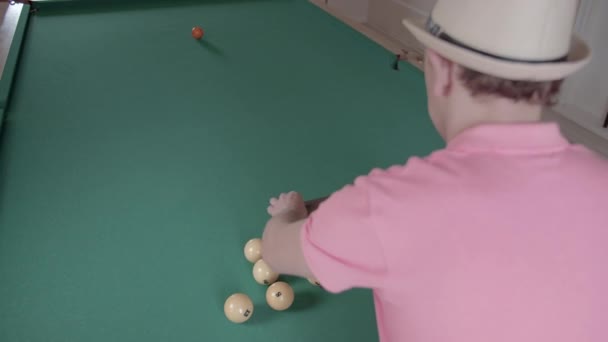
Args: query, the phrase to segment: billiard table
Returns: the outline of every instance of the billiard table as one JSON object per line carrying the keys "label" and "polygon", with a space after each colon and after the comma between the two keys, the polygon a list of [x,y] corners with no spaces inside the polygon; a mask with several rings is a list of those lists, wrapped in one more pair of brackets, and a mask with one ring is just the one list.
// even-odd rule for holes
{"label": "billiard table", "polygon": [[[44,1],[11,4],[21,11],[0,85],[2,124],[0,139],[0,341],[376,341],[377,332],[371,291],[359,288],[334,296],[302,279],[282,276],[295,290],[295,303],[285,312],[275,312],[265,302],[265,287],[254,282],[251,265],[242,254],[247,240],[260,236],[267,218],[267,200],[281,191],[298,190],[308,199],[326,196],[374,168],[404,163],[411,156],[424,155],[444,146],[427,115],[423,73],[406,62],[395,68],[393,54],[310,2],[304,0],[144,1]],[[256,305],[251,319],[241,325],[229,322],[223,314],[224,299],[236,292],[247,293]],[[191,37],[192,26],[202,26],[206,35],[199,41]]]}

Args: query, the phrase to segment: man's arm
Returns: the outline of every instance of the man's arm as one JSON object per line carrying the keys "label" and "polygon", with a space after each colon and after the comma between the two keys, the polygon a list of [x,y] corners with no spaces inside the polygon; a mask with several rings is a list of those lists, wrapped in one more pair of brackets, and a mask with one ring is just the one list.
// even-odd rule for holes
{"label": "man's arm", "polygon": [[287,193],[271,200],[271,204],[268,210],[272,217],[267,223],[264,232],[262,240],[263,244],[262,248],[264,260],[278,273],[310,278],[312,275],[305,260],[302,249],[301,238],[302,230],[309,214],[318,208],[318,207],[327,197],[304,202],[298,193]]}
{"label": "man's arm", "polygon": [[311,277],[311,273],[305,260],[302,249],[301,242],[301,232],[307,219],[295,219],[286,215],[279,215],[271,218],[268,222],[264,231],[262,251],[263,251],[263,258],[275,272],[282,274],[304,277],[306,278]]}
{"label": "man's arm", "polygon": [[313,213],[309,215],[306,204],[298,193],[293,192],[271,199],[268,212],[272,217],[267,223],[262,240],[262,257],[278,273],[316,279],[322,284],[325,290],[336,293],[355,287],[376,288],[382,284],[387,270],[382,243],[379,238],[371,209],[369,192],[371,185],[368,177],[358,177],[352,185],[348,185],[333,194]]}

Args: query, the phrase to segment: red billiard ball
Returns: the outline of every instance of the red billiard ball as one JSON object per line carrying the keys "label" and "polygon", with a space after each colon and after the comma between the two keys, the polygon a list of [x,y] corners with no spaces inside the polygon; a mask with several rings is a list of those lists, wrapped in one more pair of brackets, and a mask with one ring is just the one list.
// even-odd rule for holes
{"label": "red billiard ball", "polygon": [[192,29],[192,35],[195,39],[199,40],[203,37],[204,33],[203,29],[201,27],[197,26]]}

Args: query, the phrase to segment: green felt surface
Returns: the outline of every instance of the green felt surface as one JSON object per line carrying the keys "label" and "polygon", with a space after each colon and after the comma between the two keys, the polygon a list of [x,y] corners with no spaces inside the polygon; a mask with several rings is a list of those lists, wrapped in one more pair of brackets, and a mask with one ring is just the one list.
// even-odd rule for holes
{"label": "green felt surface", "polygon": [[[296,290],[296,302],[289,312],[275,313],[264,303],[264,288],[255,283],[241,249],[249,238],[259,236],[267,217],[265,211],[268,198],[281,191],[299,190],[308,198],[326,195],[375,167],[385,167],[443,146],[426,114],[423,74],[405,63],[399,72],[391,69],[391,54],[306,1],[285,0],[141,5],[137,7],[99,8],[48,6],[31,17],[4,130],[0,140],[0,341],[375,341],[377,336],[371,293],[364,289],[333,296],[303,281],[290,279]],[[233,292],[247,292],[257,305],[252,319],[244,325],[232,325],[223,315],[223,300]],[[208,34],[202,43],[190,38],[191,26],[201,24]]]}
{"label": "green felt surface", "polygon": [[13,82],[17,68],[25,31],[28,22],[30,5],[24,4],[17,4],[13,5],[20,7],[21,14],[19,16],[7,58],[2,72],[2,76],[0,79],[0,130],[3,124],[4,110],[8,104]]}

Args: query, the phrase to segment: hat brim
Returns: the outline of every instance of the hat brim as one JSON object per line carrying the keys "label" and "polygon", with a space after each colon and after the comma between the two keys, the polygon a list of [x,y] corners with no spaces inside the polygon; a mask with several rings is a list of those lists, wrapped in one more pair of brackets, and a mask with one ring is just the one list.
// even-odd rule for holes
{"label": "hat brim", "polygon": [[542,63],[535,63],[515,62],[502,60],[483,55],[440,39],[431,34],[426,30],[424,22],[404,18],[403,24],[414,36],[423,45],[455,63],[492,76],[513,80],[540,81],[549,81],[562,79],[580,69],[589,62],[591,55],[590,49],[585,42],[576,35],[572,37],[571,49],[566,60],[562,62]]}

